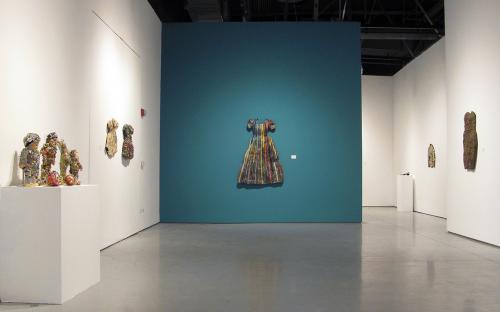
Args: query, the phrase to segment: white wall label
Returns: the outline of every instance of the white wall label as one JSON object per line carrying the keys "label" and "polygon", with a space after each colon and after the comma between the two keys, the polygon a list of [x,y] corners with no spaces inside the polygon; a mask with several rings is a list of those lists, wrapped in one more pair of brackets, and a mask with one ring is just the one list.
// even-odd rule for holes
{"label": "white wall label", "polygon": [[292,160],[296,160],[297,159],[297,155],[292,155],[290,157]]}

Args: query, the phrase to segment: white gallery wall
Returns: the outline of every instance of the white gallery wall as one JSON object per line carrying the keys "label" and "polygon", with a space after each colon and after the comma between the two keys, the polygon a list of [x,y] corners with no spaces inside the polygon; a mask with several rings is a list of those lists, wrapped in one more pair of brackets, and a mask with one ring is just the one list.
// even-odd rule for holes
{"label": "white gallery wall", "polygon": [[[90,1],[68,0],[22,1],[0,0],[0,134],[0,186],[17,185],[21,180],[21,172],[17,168],[18,154],[23,147],[22,139],[27,132],[36,132],[44,139],[49,132],[56,131],[65,141],[70,149],[78,149],[84,169],[81,176],[82,183],[99,184],[101,196],[101,237],[103,248],[159,221],[159,141],[161,38],[161,23],[147,1],[122,0]],[[109,160],[104,153],[107,119],[116,118],[120,124],[118,135],[119,153]],[[128,164],[123,164],[120,155],[123,139],[121,128],[125,122],[134,126],[135,158]],[[145,108],[147,113],[144,119],[140,118],[140,108]]]}
{"label": "white gallery wall", "polygon": [[[447,131],[448,159],[447,207],[448,231],[500,246],[500,102],[500,80],[498,75],[500,68],[499,50],[500,46],[500,1],[492,0],[445,0],[446,15],[445,19],[446,31],[446,61],[448,96],[448,127]],[[477,116],[477,128],[479,147],[476,171],[465,171],[463,165],[463,146],[462,139],[464,128],[463,116],[467,111],[474,111]]]}
{"label": "white gallery wall", "polygon": [[395,176],[393,170],[393,77],[362,76],[362,122],[363,178],[363,206],[395,206]]}
{"label": "white gallery wall", "polygon": [[[440,40],[421,55],[408,64],[393,77],[394,81],[394,175],[409,171],[414,177],[414,210],[420,212],[442,217],[446,217],[447,150],[447,113],[445,57],[445,40]],[[436,152],[436,168],[428,168],[427,159],[429,144],[433,144]]]}

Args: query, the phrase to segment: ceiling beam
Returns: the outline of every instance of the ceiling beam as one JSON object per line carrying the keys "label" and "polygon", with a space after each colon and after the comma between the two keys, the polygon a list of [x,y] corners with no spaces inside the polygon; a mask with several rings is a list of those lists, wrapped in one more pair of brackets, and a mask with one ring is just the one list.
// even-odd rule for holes
{"label": "ceiling beam", "polygon": [[401,50],[388,48],[371,48],[365,47],[367,48],[362,48],[362,56],[401,56],[402,52]]}
{"label": "ceiling beam", "polygon": [[437,34],[439,34],[439,31],[434,26],[434,23],[431,18],[427,13],[425,9],[423,7],[419,0],[414,0],[417,6],[421,12],[422,13],[429,24],[429,25],[434,27],[434,31]]}
{"label": "ceiling beam", "polygon": [[440,13],[444,8],[444,0],[439,0],[432,8],[428,10],[428,14],[432,20],[438,13]]}
{"label": "ceiling beam", "polygon": [[406,32],[361,32],[361,40],[408,40],[412,41],[417,40],[434,41],[439,39],[440,37],[438,34],[432,33]]}

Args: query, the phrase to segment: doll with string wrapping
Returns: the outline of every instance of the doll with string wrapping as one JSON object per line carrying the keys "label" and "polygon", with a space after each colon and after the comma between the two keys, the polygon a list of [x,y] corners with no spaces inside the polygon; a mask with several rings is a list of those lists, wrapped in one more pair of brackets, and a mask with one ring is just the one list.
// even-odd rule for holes
{"label": "doll with string wrapping", "polygon": [[74,178],[75,179],[74,184],[79,185],[80,185],[79,174],[80,171],[84,169],[80,162],[79,155],[77,151],[78,150],[71,150],[70,155],[70,173]]}
{"label": "doll with string wrapping", "polygon": [[45,143],[40,151],[42,158],[42,169],[41,176],[40,180],[41,184],[47,184],[47,178],[51,171],[52,167],[55,163],[57,151],[58,140],[58,136],[55,132],[51,132],[53,133],[48,134],[46,139],[46,143]]}
{"label": "doll with string wrapping", "polygon": [[39,181],[40,153],[38,150],[40,139],[39,135],[34,133],[28,133],[23,140],[24,146],[25,146],[21,152],[19,162],[19,167],[23,172],[23,185],[27,187],[37,186]]}

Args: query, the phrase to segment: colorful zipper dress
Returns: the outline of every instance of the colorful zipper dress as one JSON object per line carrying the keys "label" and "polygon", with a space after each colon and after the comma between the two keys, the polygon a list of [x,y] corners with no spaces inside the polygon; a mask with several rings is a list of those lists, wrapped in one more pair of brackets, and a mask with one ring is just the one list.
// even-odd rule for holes
{"label": "colorful zipper dress", "polygon": [[276,127],[272,120],[266,120],[262,123],[257,123],[257,119],[250,119],[247,124],[247,129],[253,133],[252,137],[244,157],[243,163],[238,176],[238,184],[243,185],[256,185],[279,184],[283,183],[283,170],[279,162],[278,153],[273,142],[272,138],[268,136],[268,132],[274,132]]}

